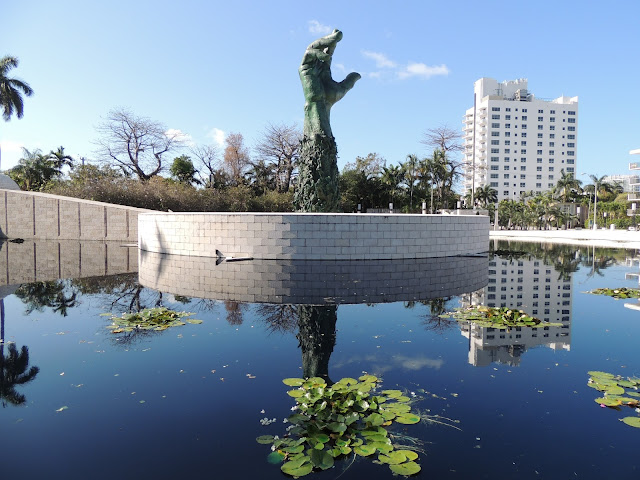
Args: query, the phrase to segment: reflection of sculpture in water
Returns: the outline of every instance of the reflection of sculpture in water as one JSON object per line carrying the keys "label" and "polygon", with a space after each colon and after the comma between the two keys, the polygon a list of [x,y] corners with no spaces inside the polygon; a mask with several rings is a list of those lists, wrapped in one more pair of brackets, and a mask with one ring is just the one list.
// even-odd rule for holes
{"label": "reflection of sculpture in water", "polygon": [[328,370],[329,361],[335,345],[336,339],[337,305],[322,306],[306,305],[284,305],[264,304],[259,306],[257,313],[267,324],[268,330],[281,333],[293,332],[298,331],[297,336],[302,353],[303,377],[323,377],[328,384],[332,383],[329,377]]}
{"label": "reflection of sculpture in water", "polygon": [[337,305],[322,306],[298,305],[299,318],[298,322],[299,332],[297,336],[302,353],[303,373],[304,377],[323,377],[329,386],[332,382],[329,377],[328,367],[331,354],[335,345],[336,339]]}
{"label": "reflection of sculpture in water", "polygon": [[331,76],[331,60],[337,44],[342,38],[343,33],[335,29],[332,33],[315,41],[307,47],[299,71],[305,99],[303,136],[300,151],[298,187],[295,194],[295,206],[298,211],[309,211],[328,212],[337,211],[339,206],[337,154],[337,146],[330,127],[330,108],[349,91],[361,77],[358,73],[352,72],[341,82],[334,81]]}

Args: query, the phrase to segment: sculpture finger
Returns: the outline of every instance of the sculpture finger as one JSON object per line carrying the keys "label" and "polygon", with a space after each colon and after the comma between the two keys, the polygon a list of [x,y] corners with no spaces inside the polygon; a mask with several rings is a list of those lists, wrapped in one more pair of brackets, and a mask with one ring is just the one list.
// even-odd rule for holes
{"label": "sculpture finger", "polygon": [[335,29],[332,33],[321,38],[311,43],[307,48],[307,50],[319,50],[323,51],[328,48],[329,50],[328,52],[330,56],[335,49],[336,44],[342,39],[343,35],[340,30]]}
{"label": "sculpture finger", "polygon": [[327,62],[331,60],[331,55],[321,50],[313,49],[307,49],[304,55],[302,60],[301,65],[308,65],[313,63],[318,60]]}
{"label": "sculpture finger", "polygon": [[352,89],[355,84],[361,77],[360,73],[353,72],[348,74],[346,78],[342,81],[338,83],[334,81],[335,85],[333,91],[335,96],[334,103],[340,100],[348,91]]}

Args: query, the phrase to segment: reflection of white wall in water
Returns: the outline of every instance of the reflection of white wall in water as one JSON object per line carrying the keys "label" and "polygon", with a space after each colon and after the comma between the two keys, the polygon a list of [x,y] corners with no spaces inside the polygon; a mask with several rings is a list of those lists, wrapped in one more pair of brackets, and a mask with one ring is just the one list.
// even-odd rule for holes
{"label": "reflection of white wall in water", "polygon": [[490,307],[501,307],[516,308],[550,323],[562,323],[562,326],[551,326],[535,328],[513,327],[510,331],[484,327],[462,325],[462,335],[470,339],[469,348],[469,363],[478,366],[484,366],[494,362],[518,365],[520,356],[529,348],[546,345],[555,350],[561,349],[570,350],[572,297],[572,278],[570,274],[564,278],[550,265],[546,265],[540,260],[532,260],[522,259],[510,261],[496,256],[489,264],[489,284],[479,293],[475,293],[467,299],[463,298],[463,306],[484,304]]}

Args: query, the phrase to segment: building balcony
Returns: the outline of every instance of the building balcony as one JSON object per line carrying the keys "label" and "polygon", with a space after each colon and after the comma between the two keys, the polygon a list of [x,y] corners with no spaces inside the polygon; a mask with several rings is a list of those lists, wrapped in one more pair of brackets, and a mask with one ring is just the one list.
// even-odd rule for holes
{"label": "building balcony", "polygon": [[629,170],[640,170],[640,162],[635,162],[633,163],[629,163]]}
{"label": "building balcony", "polygon": [[632,193],[628,193],[627,200],[630,201],[640,200],[640,193],[636,192]]}

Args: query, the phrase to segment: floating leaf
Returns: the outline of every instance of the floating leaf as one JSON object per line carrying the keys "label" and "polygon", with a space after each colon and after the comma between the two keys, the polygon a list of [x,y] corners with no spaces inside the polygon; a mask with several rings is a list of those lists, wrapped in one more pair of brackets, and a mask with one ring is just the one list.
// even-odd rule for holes
{"label": "floating leaf", "polygon": [[615,386],[608,386],[605,391],[605,394],[613,396],[614,395],[621,395],[625,393],[625,389],[621,387]]}
{"label": "floating leaf", "polygon": [[274,440],[274,436],[270,435],[263,435],[261,436],[256,438],[256,441],[260,444],[272,444]]}
{"label": "floating leaf", "polygon": [[284,463],[281,467],[281,471],[286,474],[296,477],[300,477],[309,474],[313,470],[313,466],[308,457],[303,457],[302,462],[296,461],[291,461]]}
{"label": "floating leaf", "polygon": [[619,397],[601,397],[595,399],[595,402],[603,405],[609,407],[619,406],[622,405],[622,401],[620,401]]}
{"label": "floating leaf", "polygon": [[387,396],[392,398],[401,396],[402,394],[403,393],[399,390],[383,390],[381,393]]}
{"label": "floating leaf", "polygon": [[203,322],[202,320],[196,319],[186,319],[186,323],[187,322],[191,324],[202,324]]}
{"label": "floating leaf", "polygon": [[376,452],[376,448],[369,445],[362,445],[354,448],[353,450],[357,455],[364,456],[368,456],[373,454]]}
{"label": "floating leaf", "polygon": [[268,463],[273,464],[278,464],[285,460],[285,454],[284,454],[279,451],[275,451],[270,453],[267,457],[267,459]]}
{"label": "floating leaf", "polygon": [[409,461],[412,461],[417,459],[418,458],[418,454],[414,451],[410,450],[398,450],[398,452],[402,452]]}
{"label": "floating leaf", "polygon": [[313,450],[310,454],[311,461],[315,467],[325,470],[332,467],[334,463],[334,459],[327,451],[323,451]]}
{"label": "floating leaf", "polygon": [[626,417],[622,419],[623,422],[628,425],[636,428],[640,428],[640,417]]}
{"label": "floating leaf", "polygon": [[415,424],[419,422],[420,422],[421,418],[419,416],[412,414],[406,413],[404,414],[399,415],[393,420],[396,422],[403,424]]}
{"label": "floating leaf", "polygon": [[305,396],[305,390],[295,389],[287,392],[288,395],[294,398],[298,398],[303,396],[304,394]]}
{"label": "floating leaf", "polygon": [[420,472],[421,468],[418,464],[412,461],[408,461],[410,462],[403,463],[396,465],[389,465],[392,472],[399,475],[408,476],[413,475]]}
{"label": "floating leaf", "polygon": [[589,375],[593,377],[612,378],[614,378],[614,375],[610,373],[599,371],[589,371],[588,374]]}
{"label": "floating leaf", "polygon": [[365,419],[367,422],[373,426],[378,426],[382,425],[385,421],[385,418],[381,415],[377,413],[372,413]]}
{"label": "floating leaf", "polygon": [[399,464],[404,462],[408,459],[403,452],[399,451],[393,451],[385,455],[383,454],[379,455],[378,460],[382,462],[387,464],[394,465]]}

